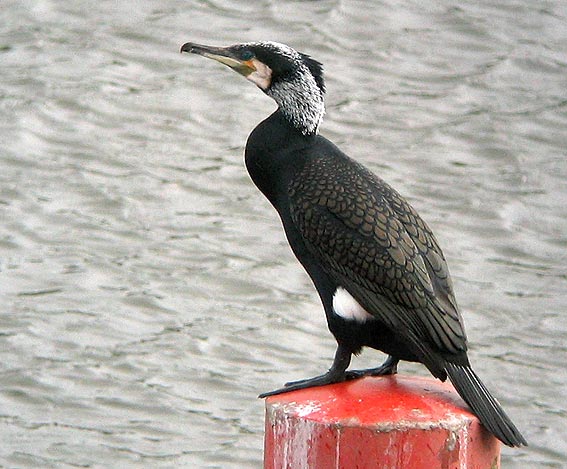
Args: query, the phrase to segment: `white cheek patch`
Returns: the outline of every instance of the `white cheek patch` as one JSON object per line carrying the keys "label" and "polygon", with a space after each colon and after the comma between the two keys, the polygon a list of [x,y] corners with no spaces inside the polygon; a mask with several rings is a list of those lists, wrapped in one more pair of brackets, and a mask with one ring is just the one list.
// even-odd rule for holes
{"label": "white cheek patch", "polygon": [[333,296],[333,309],[336,314],[344,319],[362,323],[375,318],[369,313],[352,297],[348,291],[341,287],[338,287]]}
{"label": "white cheek patch", "polygon": [[271,86],[272,71],[269,67],[256,59],[252,59],[251,61],[255,69],[256,70],[246,76],[246,80],[247,79],[255,84],[263,90],[267,90]]}

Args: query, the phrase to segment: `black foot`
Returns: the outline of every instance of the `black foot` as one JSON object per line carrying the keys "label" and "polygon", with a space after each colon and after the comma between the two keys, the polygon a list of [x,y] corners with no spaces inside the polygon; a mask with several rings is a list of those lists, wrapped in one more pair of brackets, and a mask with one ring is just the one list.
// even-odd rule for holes
{"label": "black foot", "polygon": [[348,380],[358,379],[367,376],[383,376],[392,375],[397,373],[397,369],[398,361],[390,356],[389,356],[384,363],[380,366],[376,368],[365,369],[359,370],[353,370],[345,372],[345,378]]}
{"label": "black foot", "polygon": [[291,382],[286,383],[283,388],[276,389],[276,390],[260,394],[258,398],[264,398],[269,396],[276,395],[302,389],[327,385],[344,381],[346,377],[344,373],[333,373],[329,371],[323,375],[312,378]]}

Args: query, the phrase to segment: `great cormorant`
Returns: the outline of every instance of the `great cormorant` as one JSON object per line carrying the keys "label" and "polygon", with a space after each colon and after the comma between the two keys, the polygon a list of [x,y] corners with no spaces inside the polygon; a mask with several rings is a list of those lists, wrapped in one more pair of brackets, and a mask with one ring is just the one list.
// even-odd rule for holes
{"label": "great cormorant", "polygon": [[[320,296],[326,315],[328,326],[338,343],[334,361],[328,372],[320,376],[286,384],[283,388],[262,394],[262,397],[314,386],[319,386],[368,375],[396,374],[398,361],[403,360],[423,363],[439,380],[450,379],[458,392],[489,431],[509,446],[527,445],[525,440],[501,407],[472,369],[467,356],[467,340],[444,256],[432,232],[412,206],[389,185],[366,168],[349,157],[318,132],[324,112],[325,88],[322,65],[307,55],[277,42],[252,42],[223,47],[214,47],[187,42],[180,51],[202,55],[227,65],[255,84],[278,104],[278,109],[252,131],[246,144],[245,163],[252,180],[278,212],[291,248],[311,278]],[[382,366],[369,370],[347,371],[352,354],[358,354],[365,345],[390,355]]]}

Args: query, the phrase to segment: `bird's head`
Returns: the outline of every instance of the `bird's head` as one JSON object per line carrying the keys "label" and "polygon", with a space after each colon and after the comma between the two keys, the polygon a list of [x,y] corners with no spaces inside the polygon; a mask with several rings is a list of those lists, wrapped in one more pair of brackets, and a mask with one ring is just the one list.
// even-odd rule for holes
{"label": "bird's head", "polygon": [[255,84],[278,104],[280,110],[289,123],[305,135],[316,134],[324,113],[324,100],[325,88],[322,65],[307,55],[298,52],[288,46],[275,42],[256,42],[237,44],[227,47],[219,47],[209,46],[188,42],[181,47],[181,52],[193,53],[215,60],[228,66]]}

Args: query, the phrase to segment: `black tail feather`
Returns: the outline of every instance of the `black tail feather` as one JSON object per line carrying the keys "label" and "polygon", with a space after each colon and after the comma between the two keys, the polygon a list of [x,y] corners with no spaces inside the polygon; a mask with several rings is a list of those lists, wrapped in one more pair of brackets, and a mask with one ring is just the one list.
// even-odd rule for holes
{"label": "black tail feather", "polygon": [[452,383],[458,392],[486,428],[495,436],[505,444],[512,447],[517,446],[527,445],[526,441],[498,403],[478,377],[469,365],[459,365],[449,362],[445,362],[445,369]]}

